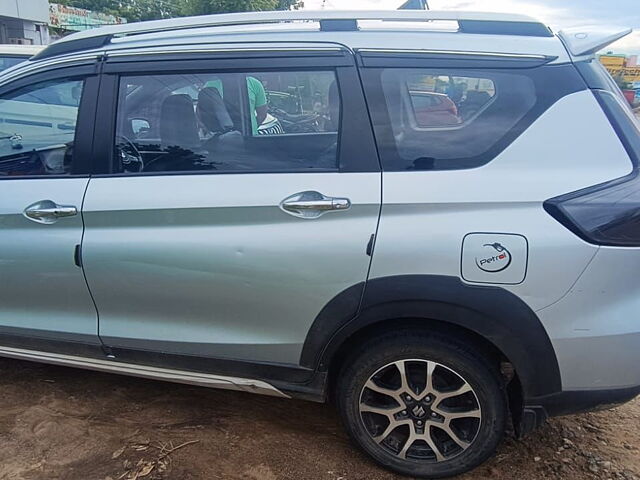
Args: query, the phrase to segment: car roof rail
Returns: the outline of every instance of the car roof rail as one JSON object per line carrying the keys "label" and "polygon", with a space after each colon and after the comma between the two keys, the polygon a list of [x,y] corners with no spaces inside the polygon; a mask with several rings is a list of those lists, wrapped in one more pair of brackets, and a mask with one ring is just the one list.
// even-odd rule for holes
{"label": "car roof rail", "polygon": [[112,38],[150,33],[166,32],[208,27],[222,27],[299,22],[319,22],[321,31],[354,31],[360,28],[358,20],[373,20],[403,22],[453,21],[458,23],[458,32],[465,33],[551,37],[552,33],[548,27],[533,18],[524,15],[474,12],[450,11],[394,10],[385,11],[294,10],[290,11],[233,13],[167,19],[107,26],[75,33],[57,41],[35,56],[33,61],[59,55],[98,48],[109,44]]}

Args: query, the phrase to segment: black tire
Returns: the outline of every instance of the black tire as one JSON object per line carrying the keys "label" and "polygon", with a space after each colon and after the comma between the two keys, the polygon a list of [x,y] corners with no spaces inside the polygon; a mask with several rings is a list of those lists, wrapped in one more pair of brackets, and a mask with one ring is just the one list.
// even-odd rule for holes
{"label": "black tire", "polygon": [[[342,419],[351,438],[378,463],[395,472],[421,478],[441,478],[457,475],[473,469],[492,456],[503,437],[508,413],[504,388],[498,365],[493,365],[470,345],[445,336],[414,331],[402,331],[388,333],[364,342],[345,361],[336,386],[336,400]],[[396,383],[402,380],[401,367],[405,369],[410,391],[417,391],[415,398],[419,398],[421,368],[435,372],[425,382],[423,399],[409,404],[406,395],[392,398],[376,390],[382,383],[387,382],[383,387],[397,395]],[[367,410],[372,406],[379,409],[379,402],[384,401],[385,413],[360,411],[362,399],[362,409]],[[448,399],[438,399],[450,392],[463,391],[469,387],[473,390]],[[457,440],[442,431],[439,426],[449,426],[448,431],[458,436]],[[480,418],[455,418],[461,411]],[[389,417],[386,408],[392,408],[396,411],[403,406],[404,410]],[[404,446],[410,440],[412,445],[405,452]],[[407,422],[407,424],[393,427],[392,423]],[[395,428],[387,437],[383,437],[391,428]],[[451,390],[446,390],[447,382],[452,385]],[[428,399],[433,410],[425,405]],[[423,418],[420,407],[427,412]],[[441,418],[434,417],[446,410]],[[428,395],[429,390],[435,392],[433,396]],[[428,380],[434,388],[429,389]],[[415,434],[421,438],[409,437]]]}

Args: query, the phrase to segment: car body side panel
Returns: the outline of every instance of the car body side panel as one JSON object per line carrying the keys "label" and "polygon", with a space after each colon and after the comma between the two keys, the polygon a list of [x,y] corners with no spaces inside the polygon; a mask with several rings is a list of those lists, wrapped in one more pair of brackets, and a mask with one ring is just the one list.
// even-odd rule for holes
{"label": "car body side panel", "polygon": [[97,339],[97,315],[81,270],[74,262],[74,247],[81,243],[83,227],[81,215],[59,219],[55,224],[41,224],[28,219],[22,213],[26,207],[40,200],[52,200],[62,205],[73,205],[80,209],[88,178],[42,178],[36,179],[0,180],[0,270],[2,277],[2,287],[0,291],[0,333],[19,334],[21,329],[32,335],[37,331],[41,337],[77,335]]}
{"label": "car body side panel", "polygon": [[436,275],[460,276],[461,246],[465,235],[472,232],[514,233],[526,236],[529,246],[528,275],[523,283],[504,287],[520,297],[535,311],[556,302],[568,291],[594,256],[598,248],[579,239],[557,222],[543,210],[542,204],[546,198],[629,174],[632,166],[628,156],[590,91],[582,91],[562,98],[534,122],[532,126],[491,162],[480,168],[454,171],[388,172],[384,174],[383,209],[370,278],[402,274],[419,274],[425,272]]}
{"label": "car body side panel", "polygon": [[563,390],[588,390],[632,387],[640,385],[640,323],[640,283],[637,278],[640,267],[640,249],[634,248],[602,247],[583,275],[561,301],[537,312],[549,334],[557,354],[562,374]]}
{"label": "car body side panel", "polygon": [[[161,351],[171,353],[297,364],[306,335],[315,317],[327,302],[341,291],[366,279],[370,258],[366,253],[367,244],[377,225],[380,197],[380,173],[308,173],[292,174],[184,175],[93,178],[89,186],[84,207],[86,230],[83,246],[83,258],[88,282],[100,313],[100,336],[108,346]],[[281,201],[294,193],[316,189],[326,195],[351,198],[352,206],[349,210],[328,213],[314,220],[296,218],[278,208]]]}

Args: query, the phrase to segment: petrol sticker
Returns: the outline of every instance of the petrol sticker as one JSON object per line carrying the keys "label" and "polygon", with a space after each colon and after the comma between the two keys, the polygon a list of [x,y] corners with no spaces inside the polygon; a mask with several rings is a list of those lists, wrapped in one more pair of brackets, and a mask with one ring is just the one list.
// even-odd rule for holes
{"label": "petrol sticker", "polygon": [[462,242],[461,273],[463,281],[488,284],[513,285],[520,284],[525,280],[529,255],[529,248],[527,238],[519,234],[509,233],[473,232],[465,235]]}
{"label": "petrol sticker", "polygon": [[511,265],[512,257],[508,249],[500,243],[496,242],[494,243],[484,244],[482,248],[482,252],[480,256],[476,256],[475,261],[478,268],[485,272],[492,273],[496,273],[504,271]]}

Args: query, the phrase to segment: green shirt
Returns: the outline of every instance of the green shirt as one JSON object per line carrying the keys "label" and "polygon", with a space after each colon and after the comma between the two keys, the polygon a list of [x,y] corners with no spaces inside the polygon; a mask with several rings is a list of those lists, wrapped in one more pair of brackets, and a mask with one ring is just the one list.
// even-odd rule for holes
{"label": "green shirt", "polygon": [[[258,128],[256,112],[256,108],[257,108],[267,105],[267,99],[264,87],[260,81],[253,77],[246,77],[247,84],[247,88],[250,110],[251,114],[252,132],[254,136],[258,134]],[[220,79],[209,80],[205,85],[205,87],[215,87],[223,98],[223,85]]]}

